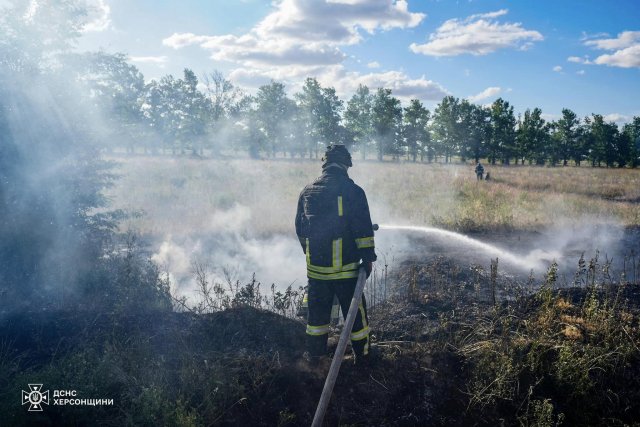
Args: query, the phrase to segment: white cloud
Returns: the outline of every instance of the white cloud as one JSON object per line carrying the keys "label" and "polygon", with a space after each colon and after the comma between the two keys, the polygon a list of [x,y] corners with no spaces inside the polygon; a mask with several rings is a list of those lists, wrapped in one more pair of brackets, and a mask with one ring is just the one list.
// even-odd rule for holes
{"label": "white cloud", "polygon": [[611,113],[604,116],[603,115],[603,119],[607,122],[614,122],[619,124],[623,124],[631,121],[632,119],[630,116],[618,113]]}
{"label": "white cloud", "polygon": [[[279,52],[304,50],[327,51],[336,46],[358,43],[362,38],[361,29],[370,34],[378,30],[386,30],[394,28],[408,28],[417,26],[427,15],[409,12],[406,0],[393,1],[387,0],[365,1],[361,0],[341,1],[295,0],[284,0],[277,4],[275,10],[258,23],[249,33],[239,36],[230,35],[220,36],[196,35],[192,33],[176,33],[163,40],[163,44],[177,49],[194,44],[199,44],[216,54],[225,48],[229,48],[222,55],[226,57],[241,58],[246,54],[255,56],[260,48],[267,57],[269,48],[276,47]],[[238,50],[233,56],[228,50]]]}
{"label": "white cloud", "polygon": [[170,36],[162,40],[163,45],[176,49],[179,49],[188,46],[192,45],[201,44],[205,42],[215,38],[210,36],[199,36],[192,33],[175,33]]}
{"label": "white cloud", "polygon": [[110,13],[111,13],[110,7],[105,0],[86,0],[87,21],[80,31],[85,32],[100,32],[108,29],[111,25]]}
{"label": "white cloud", "polygon": [[586,73],[585,70],[579,70],[575,73],[579,75],[584,75]]}
{"label": "white cloud", "polygon": [[526,51],[530,49],[534,46],[533,42],[525,42],[517,48],[521,51]]}
{"label": "white cloud", "polygon": [[467,98],[470,102],[475,103],[482,100],[489,98],[495,97],[503,91],[500,87],[488,87],[481,92],[475,95],[471,96]]}
{"label": "white cloud", "polygon": [[[425,100],[438,99],[449,93],[438,84],[425,78],[413,79],[399,71],[365,74],[348,72],[343,64],[346,56],[340,47],[359,43],[368,35],[395,28],[411,28],[416,26],[425,18],[426,14],[409,12],[407,0],[283,0],[274,3],[274,10],[247,33],[238,35],[199,35],[192,33],[175,33],[161,41],[164,45],[176,49],[192,46],[197,46],[209,52],[213,60],[226,62],[236,65],[228,76],[234,83],[253,89],[274,80],[284,82],[290,90],[301,84],[302,78],[314,76],[323,84],[335,87],[339,93],[348,94],[357,88],[358,83],[366,84],[372,88],[383,86],[391,88],[397,97],[414,97]],[[379,62],[373,61],[366,65],[372,69],[380,66]]]}
{"label": "white cloud", "polygon": [[610,37],[609,33],[603,32],[596,33],[592,34],[586,33],[588,32],[583,31],[580,40],[583,41],[599,38]]}
{"label": "white cloud", "polygon": [[490,19],[499,17],[508,14],[508,10],[506,9],[500,9],[500,10],[492,12],[490,12],[482,14],[475,14],[468,17],[467,20],[484,19]]}
{"label": "white cloud", "polygon": [[439,84],[422,76],[417,79],[413,79],[403,72],[399,71],[391,71],[379,73],[374,73],[362,74],[355,72],[346,72],[342,69],[336,69],[334,73],[330,73],[324,76],[319,77],[319,81],[327,85],[333,85],[338,93],[345,97],[355,92],[359,84],[365,85],[374,91],[378,88],[382,87],[387,88],[392,90],[392,94],[407,103],[410,99],[418,99],[422,101],[439,101],[445,96],[449,95],[449,92]]}
{"label": "white cloud", "polygon": [[626,68],[640,68],[640,31],[625,31],[618,34],[617,38],[604,38],[592,39],[585,41],[585,45],[595,49],[611,51],[611,53],[603,54],[597,57],[592,63],[596,64]]}
{"label": "white cloud", "polygon": [[558,66],[554,66],[553,69],[554,72],[561,72],[563,68],[561,67],[563,66],[556,65]]}
{"label": "white cloud", "polygon": [[202,44],[202,47],[212,52],[211,57],[216,60],[233,62],[248,66],[282,66],[287,67],[293,65],[310,66],[339,64],[347,57],[341,50],[336,47],[327,45],[320,45],[314,42],[305,44],[293,43],[284,39],[268,39],[262,40],[246,35],[241,37],[227,36],[217,37]]}
{"label": "white cloud", "polygon": [[640,68],[640,43],[633,46],[617,51],[612,54],[604,54],[595,59],[594,63],[602,65],[615,66],[625,68]]}
{"label": "white cloud", "polygon": [[323,65],[330,66],[342,63],[346,57],[338,46],[358,43],[362,38],[362,31],[371,34],[378,30],[415,27],[424,19],[425,14],[408,12],[408,3],[404,0],[395,1],[389,0],[366,1],[362,0],[323,1],[313,0],[283,0],[275,5],[275,10],[258,23],[250,32],[240,35],[198,35],[191,33],[175,33],[163,40],[163,45],[178,49],[192,45],[198,45],[211,53],[212,59],[234,63],[244,67],[311,67]]}
{"label": "white cloud", "polygon": [[400,71],[374,72],[364,74],[357,72],[346,71],[342,64],[331,67],[320,67],[310,71],[305,68],[289,68],[286,73],[283,69],[272,69],[266,70],[238,68],[229,73],[229,79],[236,84],[255,89],[260,86],[268,83],[272,80],[295,82],[287,87],[291,91],[299,90],[303,78],[310,76],[315,76],[321,85],[334,87],[338,95],[344,99],[352,95],[360,84],[365,85],[373,91],[380,87],[388,88],[392,90],[393,95],[405,102],[415,98],[424,101],[439,101],[450,93],[438,83],[428,79],[424,76],[414,79]]}
{"label": "white cloud", "polygon": [[430,35],[428,43],[422,44],[411,43],[410,49],[415,53],[433,56],[453,56],[462,54],[483,55],[505,48],[517,48],[523,50],[529,49],[534,41],[540,41],[545,38],[537,31],[524,29],[521,23],[501,23],[494,19],[507,14],[507,9],[484,14],[472,15],[463,20],[457,18],[448,20],[439,27],[436,32]]}
{"label": "white cloud", "polygon": [[289,67],[239,67],[230,71],[228,77],[233,83],[250,91],[256,89],[262,85],[269,84],[272,80],[285,83],[288,90],[296,90],[300,89],[304,79],[308,77],[317,77],[329,73],[333,68],[342,69],[343,65],[325,66],[299,66],[293,65]]}
{"label": "white cloud", "polygon": [[585,63],[587,59],[576,56],[571,56],[567,58],[568,63],[569,62],[576,63]]}
{"label": "white cloud", "polygon": [[627,48],[636,45],[640,42],[640,31],[626,31],[619,33],[617,38],[595,39],[586,41],[585,45],[604,50],[615,50]]}
{"label": "white cloud", "polygon": [[548,122],[559,120],[561,117],[562,116],[558,114],[546,113],[541,113],[541,118]]}
{"label": "white cloud", "polygon": [[253,69],[238,68],[231,71],[227,78],[237,86],[247,89],[256,89],[264,85],[269,84],[271,80],[282,81],[286,79],[273,77],[261,70]]}
{"label": "white cloud", "polygon": [[131,56],[130,55],[129,60],[133,62],[144,63],[149,63],[161,65],[167,63],[169,58],[166,56]]}
{"label": "white cloud", "polygon": [[297,40],[304,43],[310,40],[329,43],[348,44],[356,43],[361,40],[360,28],[371,34],[377,29],[406,28],[415,27],[425,18],[425,14],[408,12],[408,1],[377,0],[373,1],[361,0],[342,1],[296,0],[284,0],[276,6],[276,10],[270,14],[255,27],[254,31],[261,39],[268,38],[284,38]]}

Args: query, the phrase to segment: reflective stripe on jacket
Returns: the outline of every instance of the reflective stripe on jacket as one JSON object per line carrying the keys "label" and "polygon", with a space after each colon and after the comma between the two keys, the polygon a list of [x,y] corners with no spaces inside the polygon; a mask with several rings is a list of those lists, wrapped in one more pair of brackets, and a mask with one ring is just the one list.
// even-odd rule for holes
{"label": "reflective stripe on jacket", "polygon": [[373,231],[368,204],[364,191],[349,178],[346,170],[336,165],[327,167],[316,181],[305,187],[299,198],[295,223],[296,231],[307,260],[307,276],[312,279],[325,280],[336,280],[354,278],[358,276],[358,268],[360,260],[367,262],[376,260]]}

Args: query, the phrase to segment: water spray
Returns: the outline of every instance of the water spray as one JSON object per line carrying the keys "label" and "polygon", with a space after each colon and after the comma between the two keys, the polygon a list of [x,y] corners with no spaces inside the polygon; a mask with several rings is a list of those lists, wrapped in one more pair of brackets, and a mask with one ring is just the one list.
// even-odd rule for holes
{"label": "water spray", "polygon": [[504,249],[485,243],[462,234],[434,227],[428,227],[386,224],[378,226],[377,223],[373,229],[407,231],[431,234],[444,239],[452,239],[458,243],[473,248],[477,249],[508,264],[523,270],[540,269],[545,267],[545,262],[549,262],[559,257],[559,253],[551,253],[539,250],[535,250],[524,256],[518,255]]}

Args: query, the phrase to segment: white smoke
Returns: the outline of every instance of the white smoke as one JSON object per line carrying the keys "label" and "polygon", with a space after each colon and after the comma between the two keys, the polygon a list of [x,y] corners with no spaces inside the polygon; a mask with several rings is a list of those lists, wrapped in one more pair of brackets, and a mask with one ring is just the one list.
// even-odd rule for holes
{"label": "white smoke", "polygon": [[216,211],[211,215],[209,221],[208,220],[209,231],[214,232],[222,230],[237,233],[245,229],[246,225],[252,218],[251,210],[247,207],[237,203],[231,208],[232,209]]}
{"label": "white smoke", "polygon": [[274,284],[277,290],[282,290],[291,284],[295,288],[306,285],[306,272],[304,255],[294,233],[288,236],[274,235],[267,237],[246,236],[253,215],[249,208],[240,204],[235,204],[231,209],[214,211],[207,222],[209,228],[194,234],[176,236],[166,235],[158,244],[152,259],[168,276],[176,293],[180,296],[193,297],[197,287],[194,272],[194,262],[205,267],[212,283],[226,284],[228,280],[239,281],[241,285],[248,283],[254,274],[256,279],[262,284],[264,290]]}

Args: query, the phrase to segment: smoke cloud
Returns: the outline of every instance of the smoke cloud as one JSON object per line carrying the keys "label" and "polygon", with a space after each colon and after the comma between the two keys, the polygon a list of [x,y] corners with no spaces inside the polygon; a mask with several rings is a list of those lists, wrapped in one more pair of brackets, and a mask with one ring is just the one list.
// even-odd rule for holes
{"label": "smoke cloud", "polygon": [[226,285],[228,281],[239,281],[241,285],[248,283],[254,274],[256,279],[262,284],[264,290],[274,284],[277,290],[282,290],[291,285],[295,288],[306,285],[306,270],[304,257],[297,239],[280,235],[267,238],[244,238],[240,235],[228,234],[211,234],[198,237],[175,237],[169,236],[161,242],[158,251],[152,255],[152,259],[168,274],[174,286],[176,294],[193,298],[197,289],[194,273],[194,261],[203,266],[208,270],[212,282]]}

